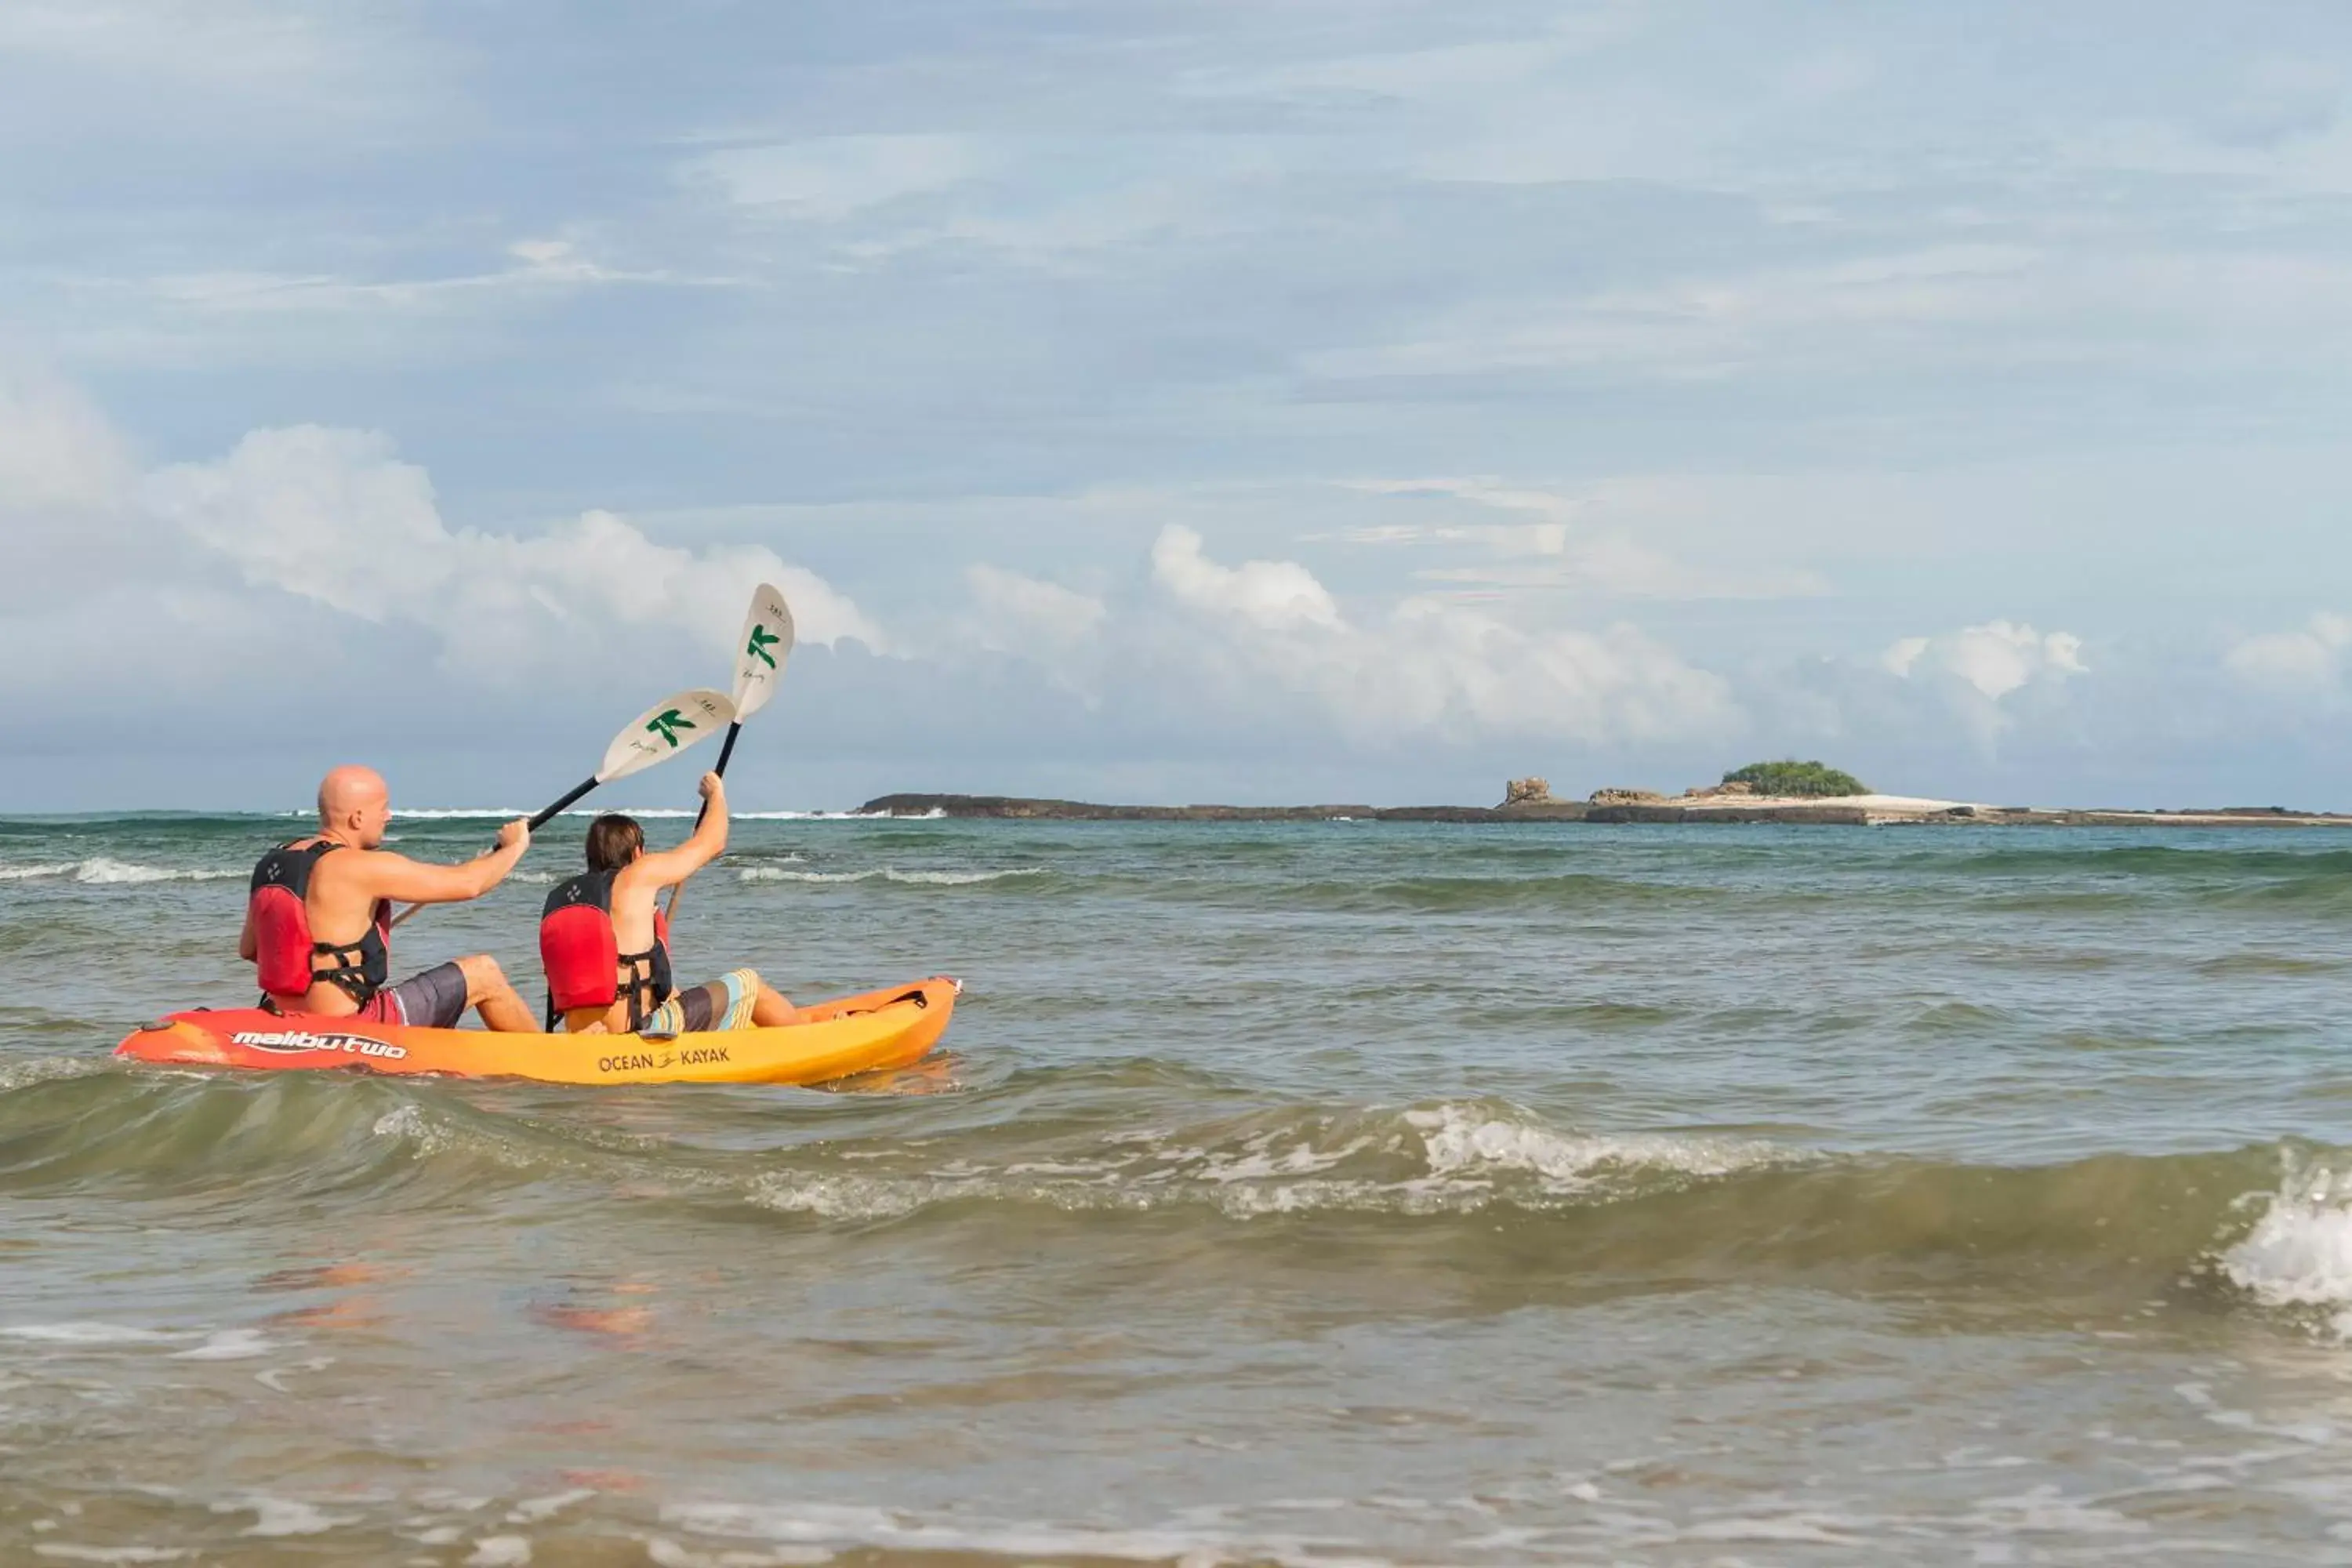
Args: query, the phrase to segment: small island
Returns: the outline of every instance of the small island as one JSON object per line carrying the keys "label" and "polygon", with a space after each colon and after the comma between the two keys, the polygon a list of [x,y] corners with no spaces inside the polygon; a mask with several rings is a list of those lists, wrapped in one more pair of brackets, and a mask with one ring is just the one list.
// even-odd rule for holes
{"label": "small island", "polygon": [[2043,808],[1874,793],[1852,774],[1817,762],[1790,759],[1752,763],[1726,773],[1717,783],[1671,795],[1639,788],[1603,787],[1580,800],[1555,798],[1546,779],[1533,776],[1508,781],[1502,802],[1494,806],[1433,805],[1381,807],[1357,804],[1260,806],[1220,805],[1130,805],[995,795],[905,793],[878,796],[857,808],[858,816],[1065,821],[1223,822],[1346,821],[1460,823],[1711,824],[1761,823],[1822,826],[2352,826],[2352,815],[2294,810],[2278,806],[2226,806],[2178,809]]}

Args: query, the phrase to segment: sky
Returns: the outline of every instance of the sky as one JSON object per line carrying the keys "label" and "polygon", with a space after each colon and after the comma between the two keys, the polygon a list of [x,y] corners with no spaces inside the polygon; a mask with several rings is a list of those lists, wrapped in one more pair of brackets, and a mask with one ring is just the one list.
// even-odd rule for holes
{"label": "sky", "polygon": [[[405,805],[540,805],[586,772],[620,722],[669,689],[721,685],[751,586],[783,588],[800,643],[730,772],[740,805],[838,808],[896,789],[1146,801],[1484,803],[1528,773],[1567,795],[1624,784],[1675,791],[1762,756],[1821,757],[1887,791],[2023,805],[2351,805],[2352,10],[2338,5],[1613,3],[1351,0],[384,5],[367,0],[9,0],[0,21],[0,686],[17,723],[0,756],[0,811],[297,805],[331,763],[372,762]],[[684,768],[619,785],[636,805],[690,803]]]}

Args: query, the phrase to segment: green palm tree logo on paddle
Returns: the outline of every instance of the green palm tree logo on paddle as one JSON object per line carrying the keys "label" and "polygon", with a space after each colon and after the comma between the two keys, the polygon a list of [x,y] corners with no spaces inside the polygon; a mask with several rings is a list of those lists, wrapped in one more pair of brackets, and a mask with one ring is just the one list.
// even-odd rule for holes
{"label": "green palm tree logo on paddle", "polygon": [[757,657],[772,669],[777,668],[775,659],[767,649],[781,641],[780,636],[770,632],[762,626],[756,623],[752,626],[751,640],[745,651],[748,656]]}
{"label": "green palm tree logo on paddle", "polygon": [[663,710],[647,722],[644,729],[649,733],[655,734],[675,750],[680,743],[677,731],[680,730],[692,730],[698,727],[692,721],[684,718],[679,709],[673,708]]}

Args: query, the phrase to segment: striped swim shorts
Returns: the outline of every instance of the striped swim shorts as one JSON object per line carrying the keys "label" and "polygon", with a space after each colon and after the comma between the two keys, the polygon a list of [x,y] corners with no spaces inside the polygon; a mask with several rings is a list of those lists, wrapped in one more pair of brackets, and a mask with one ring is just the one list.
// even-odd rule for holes
{"label": "striped swim shorts", "polygon": [[717,980],[677,991],[650,1016],[638,1032],[646,1037],[746,1029],[753,1026],[752,1013],[761,985],[759,974],[749,967],[730,971]]}

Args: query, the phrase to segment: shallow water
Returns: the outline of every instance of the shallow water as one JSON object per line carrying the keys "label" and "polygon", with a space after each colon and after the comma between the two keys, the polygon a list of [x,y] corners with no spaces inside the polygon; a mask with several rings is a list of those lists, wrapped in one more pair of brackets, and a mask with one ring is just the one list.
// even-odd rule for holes
{"label": "shallow water", "polygon": [[[817,997],[945,970],[968,983],[944,1055],[920,1070],[840,1089],[603,1089],[117,1068],[105,1048],[156,1011],[249,998],[233,948],[246,868],[280,823],[257,817],[0,821],[0,1562],[752,1564],[826,1562],[2352,1563],[2352,840],[2326,832],[754,821],[689,896],[678,939],[688,974],[751,961],[793,994]],[[403,929],[397,968],[487,946],[531,987],[537,900],[576,856],[577,820],[545,836],[515,884]],[[486,837],[484,821],[401,822],[400,848],[453,858]]]}

